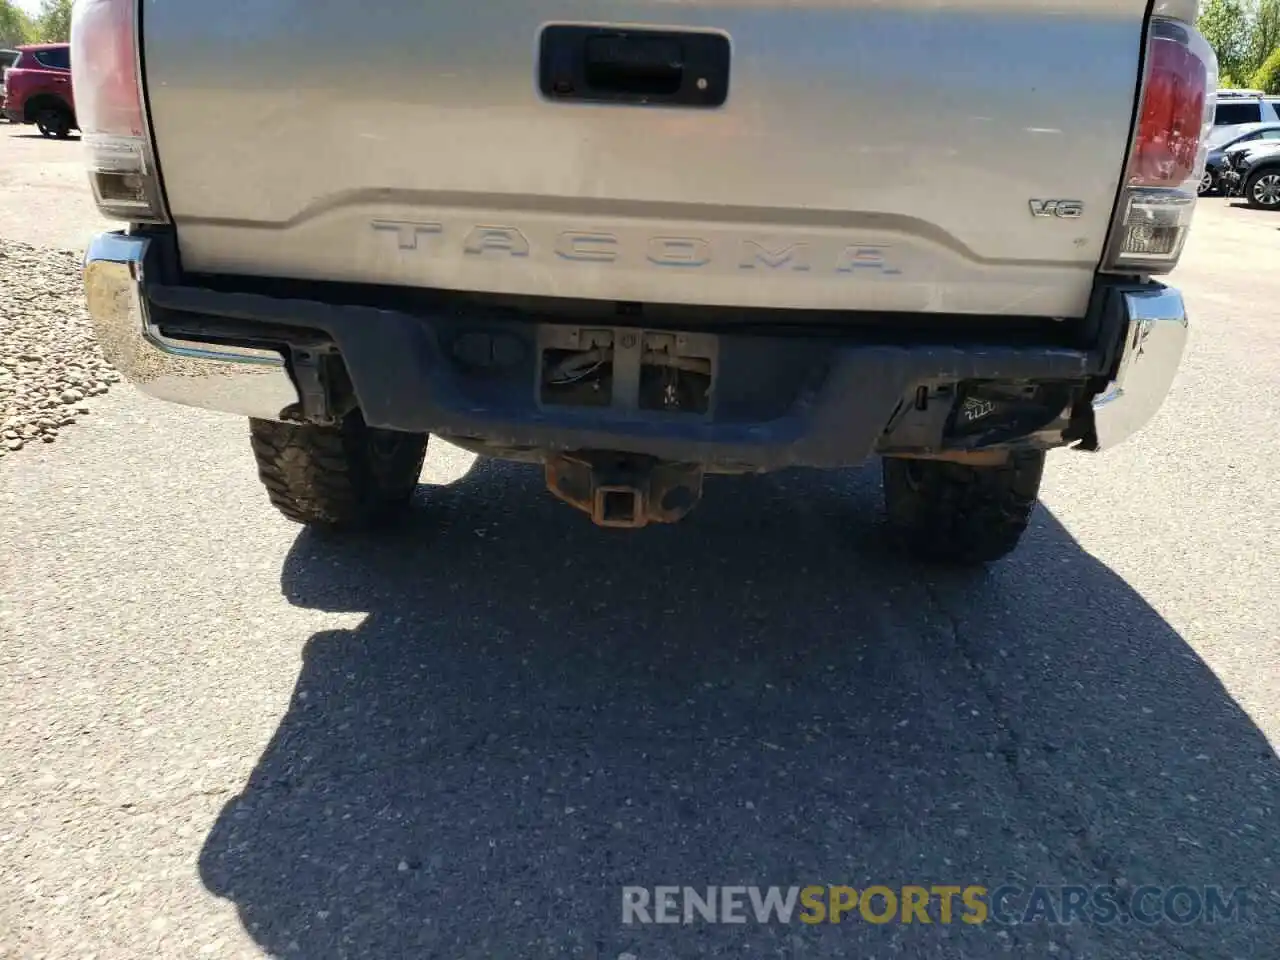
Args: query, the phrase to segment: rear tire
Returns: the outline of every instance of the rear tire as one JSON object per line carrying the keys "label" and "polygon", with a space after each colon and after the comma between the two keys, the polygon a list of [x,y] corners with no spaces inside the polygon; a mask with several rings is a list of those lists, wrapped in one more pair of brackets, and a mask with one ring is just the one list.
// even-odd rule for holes
{"label": "rear tire", "polygon": [[1008,463],[994,467],[979,467],[941,461],[885,457],[883,461],[884,496],[889,523],[912,553],[924,560],[965,565],[988,563],[1004,557],[1016,547],[1028,525],[1037,500],[1045,458],[1043,451],[1020,451],[1011,454]]}
{"label": "rear tire", "polygon": [[374,527],[406,510],[412,497],[425,459],[428,436],[367,427],[358,411],[349,414],[340,426],[328,427],[250,419],[251,444],[261,480],[273,505],[287,518],[300,524],[333,529],[353,530]]}
{"label": "rear tire", "polygon": [[73,123],[71,113],[64,107],[53,107],[41,111],[36,118],[36,124],[43,137],[65,139],[69,137]]}

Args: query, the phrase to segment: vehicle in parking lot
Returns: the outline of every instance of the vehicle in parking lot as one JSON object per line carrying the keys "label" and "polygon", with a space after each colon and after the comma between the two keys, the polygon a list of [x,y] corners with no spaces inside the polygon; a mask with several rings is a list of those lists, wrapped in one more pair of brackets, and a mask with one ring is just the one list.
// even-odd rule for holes
{"label": "vehicle in parking lot", "polygon": [[[305,31],[262,0],[79,0],[72,27],[75,85],[99,210],[132,226],[97,238],[86,253],[86,299],[104,352],[141,390],[163,399],[247,417],[258,471],[271,502],[289,519],[319,527],[368,527],[408,507],[432,433],[484,456],[541,464],[550,491],[608,528],[681,520],[703,496],[703,477],[805,466],[837,469],[881,456],[886,508],[891,527],[921,556],[968,563],[995,560],[1013,549],[1029,525],[1048,449],[1106,450],[1141,428],[1163,404],[1181,358],[1189,324],[1181,295],[1156,279],[1178,264],[1197,200],[1217,86],[1216,58],[1195,27],[1197,0],[726,3],[634,0],[611,25],[604,6],[533,0],[504,6],[501,31],[484,4],[384,0],[371,19],[359,5],[328,4]],[[317,42],[339,45],[368,68],[349,73],[316,70]],[[986,118],[948,105],[982,101]],[[596,9],[589,22],[564,22],[563,16]],[[999,58],[974,58],[972,50],[999,47]]]}
{"label": "vehicle in parking lot", "polygon": [[1270,149],[1280,141],[1268,140],[1259,140],[1232,145],[1222,151],[1222,162],[1220,166],[1220,177],[1223,184],[1229,186],[1230,180],[1229,173],[1242,171],[1248,164],[1252,155]]}
{"label": "vehicle in parking lot", "polygon": [[44,136],[66,138],[77,126],[68,43],[22,45],[17,48],[19,56],[5,73],[3,108],[4,114],[11,122],[35,124]]}
{"label": "vehicle in parking lot", "polygon": [[1274,141],[1280,142],[1280,121],[1269,123],[1247,124],[1238,128],[1221,129],[1210,136],[1208,143],[1210,148],[1206,160],[1205,171],[1200,184],[1199,193],[1203,196],[1223,189],[1222,179],[1224,172],[1230,168],[1227,151],[1233,147],[1244,144],[1257,144]]}
{"label": "vehicle in parking lot", "polygon": [[1258,90],[1220,90],[1218,95],[1213,124],[1215,133],[1221,130],[1228,130],[1248,124],[1261,123],[1280,122],[1280,97],[1269,96]]}
{"label": "vehicle in parking lot", "polygon": [[1220,169],[1219,180],[1222,192],[1228,196],[1244,196],[1244,188],[1246,180],[1246,172],[1258,158],[1280,148],[1280,141],[1261,141],[1235,146],[1224,151],[1224,161]]}
{"label": "vehicle in parking lot", "polygon": [[[17,60],[20,55],[20,50],[7,49],[0,49],[0,115],[3,115],[3,106],[6,94],[5,76],[10,66]],[[9,122],[16,122],[6,116],[5,119]]]}
{"label": "vehicle in parking lot", "polygon": [[1232,193],[1243,197],[1249,206],[1260,209],[1280,210],[1280,143],[1267,145],[1236,156],[1236,165],[1228,176]]}

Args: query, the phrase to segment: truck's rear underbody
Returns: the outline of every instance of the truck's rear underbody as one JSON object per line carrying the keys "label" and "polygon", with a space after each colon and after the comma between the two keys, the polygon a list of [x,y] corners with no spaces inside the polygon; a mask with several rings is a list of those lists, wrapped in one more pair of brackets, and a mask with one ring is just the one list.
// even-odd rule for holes
{"label": "truck's rear underbody", "polygon": [[141,389],[164,399],[267,419],[333,424],[357,408],[368,426],[440,436],[491,456],[544,462],[552,491],[612,526],[678,518],[697,500],[703,473],[853,465],[874,453],[994,463],[1011,450],[1109,446],[1142,425],[1159,406],[1172,380],[1187,332],[1180,296],[1156,283],[1099,283],[1087,319],[1072,324],[1024,318],[1023,323],[940,331],[941,317],[912,325],[876,315],[785,311],[758,313],[745,320],[720,311],[623,303],[536,301],[178,273],[171,232],[102,236],[88,254],[88,298],[108,357]]}

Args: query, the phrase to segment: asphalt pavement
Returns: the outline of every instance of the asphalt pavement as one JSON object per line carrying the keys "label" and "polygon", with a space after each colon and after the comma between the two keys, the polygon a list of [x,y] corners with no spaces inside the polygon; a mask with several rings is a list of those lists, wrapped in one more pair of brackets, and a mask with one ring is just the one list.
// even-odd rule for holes
{"label": "asphalt pavement", "polygon": [[[1017,554],[982,573],[945,573],[908,562],[887,545],[876,469],[715,479],[685,524],[630,533],[602,531],[546,493],[536,468],[489,463],[434,440],[411,520],[386,538],[342,541],[303,532],[274,514],[257,482],[243,421],[159,404],[118,386],[56,440],[5,458],[0,476],[0,957],[694,957],[1280,957],[1280,595],[1276,583],[1280,455],[1280,217],[1206,201],[1177,275],[1193,314],[1193,344],[1168,406],[1141,436],[1107,455],[1053,454],[1034,526]],[[830,924],[623,925],[622,887],[847,884],[1245,887],[1248,917],[1212,923]],[[57,235],[77,238],[91,215]]]}

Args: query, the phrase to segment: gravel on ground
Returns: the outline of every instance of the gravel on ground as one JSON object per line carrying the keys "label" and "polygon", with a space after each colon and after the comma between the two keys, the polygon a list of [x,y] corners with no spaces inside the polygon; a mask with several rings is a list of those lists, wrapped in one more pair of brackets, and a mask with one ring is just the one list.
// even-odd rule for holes
{"label": "gravel on ground", "polygon": [[0,344],[0,457],[10,455],[35,442],[54,442],[59,432],[90,412],[89,399],[107,392],[109,386],[121,379],[102,356],[85,309],[78,254],[67,251],[47,250],[17,242],[0,240]]}

